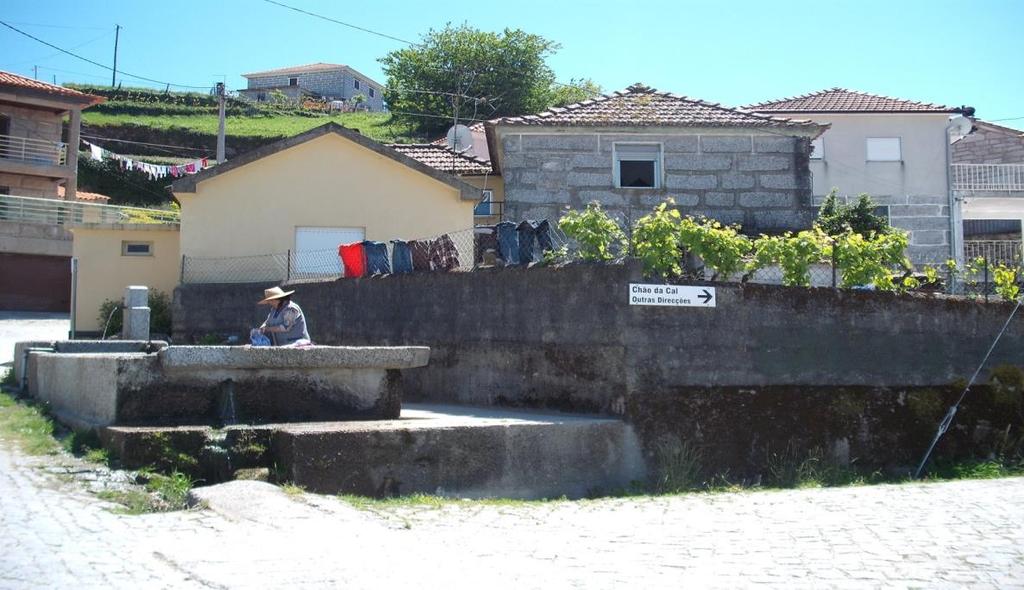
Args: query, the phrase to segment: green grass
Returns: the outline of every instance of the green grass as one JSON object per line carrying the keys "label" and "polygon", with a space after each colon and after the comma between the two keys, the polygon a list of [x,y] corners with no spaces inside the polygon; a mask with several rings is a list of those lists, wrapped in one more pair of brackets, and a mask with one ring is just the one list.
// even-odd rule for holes
{"label": "green grass", "polygon": [[[363,135],[384,143],[410,141],[408,125],[394,123],[389,113],[356,112],[312,117],[289,115],[246,117],[226,117],[226,131],[229,136],[267,137],[292,136],[334,121],[348,128],[358,129]],[[91,126],[114,126],[135,125],[164,130],[183,128],[194,132],[213,135],[218,131],[218,119],[216,115],[202,114],[184,116],[136,115],[91,112],[87,110],[82,114],[83,122]]]}
{"label": "green grass", "polygon": [[0,393],[0,438],[14,442],[26,453],[32,455],[44,455],[57,453],[60,447],[54,436],[54,424],[46,415],[42,408],[34,404],[17,402],[10,394]]}

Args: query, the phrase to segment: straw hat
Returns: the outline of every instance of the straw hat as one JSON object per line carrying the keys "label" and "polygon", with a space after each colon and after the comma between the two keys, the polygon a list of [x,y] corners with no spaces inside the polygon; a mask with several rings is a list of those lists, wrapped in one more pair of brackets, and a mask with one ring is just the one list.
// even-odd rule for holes
{"label": "straw hat", "polygon": [[285,291],[279,287],[272,287],[274,288],[265,289],[264,294],[264,298],[257,303],[257,305],[261,305],[266,304],[273,300],[279,299],[293,294],[296,291]]}

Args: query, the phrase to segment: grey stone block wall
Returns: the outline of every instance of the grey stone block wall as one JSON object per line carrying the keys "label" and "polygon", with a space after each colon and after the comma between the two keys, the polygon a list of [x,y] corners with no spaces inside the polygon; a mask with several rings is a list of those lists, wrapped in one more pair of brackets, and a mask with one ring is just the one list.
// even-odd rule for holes
{"label": "grey stone block wall", "polygon": [[[357,94],[362,94],[366,99],[365,106],[372,111],[380,111],[384,110],[383,97],[383,90],[380,84],[368,78],[358,75],[347,69],[338,70],[269,76],[248,79],[248,90],[252,90],[288,86],[290,78],[297,78],[298,87],[321,95],[331,100],[350,100]],[[374,96],[369,96],[372,87]],[[359,88],[354,87],[359,80]],[[253,92],[247,92],[250,96]]]}
{"label": "grey stone block wall", "polygon": [[1013,133],[979,126],[976,131],[953,144],[952,149],[952,159],[954,163],[987,164],[1024,164],[1024,131]]}
{"label": "grey stone block wall", "polygon": [[[628,221],[641,217],[666,198],[672,197],[682,213],[712,217],[728,223],[741,223],[747,232],[805,229],[810,226],[816,214],[811,198],[811,178],[808,166],[809,140],[785,136],[762,137],[750,134],[710,135],[683,132],[678,134],[552,133],[517,133],[507,130],[499,137],[505,152],[502,171],[505,184],[505,217],[510,220],[546,218],[557,221],[567,208],[580,209],[595,199],[621,220]],[[663,160],[662,189],[615,188],[613,177],[613,145],[617,142],[661,143]]]}

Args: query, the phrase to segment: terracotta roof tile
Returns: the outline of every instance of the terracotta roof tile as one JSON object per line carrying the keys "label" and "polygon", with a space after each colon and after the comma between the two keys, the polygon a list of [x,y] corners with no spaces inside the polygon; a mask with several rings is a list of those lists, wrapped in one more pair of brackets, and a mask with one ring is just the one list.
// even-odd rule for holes
{"label": "terracotta roof tile", "polygon": [[461,175],[481,175],[493,173],[491,164],[468,155],[456,153],[444,145],[435,143],[426,144],[389,144],[388,146],[409,157],[439,171]]}
{"label": "terracotta roof tile", "polygon": [[316,63],[275,69],[244,74],[242,76],[246,78],[277,75],[289,73],[306,73],[322,71],[330,71],[349,67],[343,64],[332,64],[319,62]]}
{"label": "terracotta roof tile", "polygon": [[91,105],[105,101],[105,98],[85,93],[72,89],[43,82],[8,72],[0,71],[0,87],[7,86],[11,86],[54,95],[64,98],[70,99],[82,104]]}
{"label": "terracotta roof tile", "polygon": [[804,95],[750,105],[743,108],[752,111],[770,113],[806,113],[829,112],[919,112],[952,113],[960,110],[949,106],[907,100],[855,91],[837,87]]}
{"label": "terracotta roof tile", "polygon": [[[80,191],[76,191],[76,200],[94,202],[104,204],[110,200],[110,197],[102,194]],[[58,186],[58,197],[61,199],[65,199],[65,186]]]}
{"label": "terracotta roof tile", "polygon": [[625,90],[599,96],[589,100],[559,108],[555,108],[533,115],[495,119],[489,123],[508,125],[571,126],[608,126],[731,127],[766,127],[816,129],[818,125],[809,121],[798,121],[753,113],[687,97],[659,91],[641,84],[634,84]]}

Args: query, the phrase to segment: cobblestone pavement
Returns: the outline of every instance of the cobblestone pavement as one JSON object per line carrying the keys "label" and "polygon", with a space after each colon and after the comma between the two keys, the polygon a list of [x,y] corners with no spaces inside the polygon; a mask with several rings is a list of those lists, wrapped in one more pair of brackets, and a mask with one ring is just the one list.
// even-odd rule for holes
{"label": "cobblestone pavement", "polygon": [[25,457],[0,440],[0,588],[270,588],[293,587],[541,588],[816,587],[1024,587],[1024,478],[934,484],[689,495],[685,496],[523,504],[450,503],[443,506],[361,509],[333,497],[304,494],[290,496],[268,485],[251,493],[235,488],[218,489],[236,501],[211,501],[211,509],[137,516],[116,515],[76,480],[54,476],[54,464],[67,459]]}

